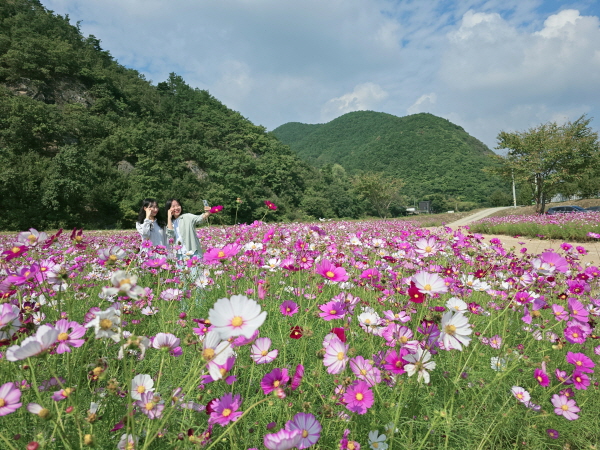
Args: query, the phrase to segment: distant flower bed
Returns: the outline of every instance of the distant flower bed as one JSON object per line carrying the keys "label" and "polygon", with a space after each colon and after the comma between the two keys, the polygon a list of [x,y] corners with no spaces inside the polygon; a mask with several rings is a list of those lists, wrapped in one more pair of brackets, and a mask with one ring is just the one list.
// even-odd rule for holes
{"label": "distant flower bed", "polygon": [[600,232],[600,212],[548,215],[532,215],[493,217],[485,218],[471,224],[470,230],[477,233],[496,234],[517,235],[550,239],[572,240],[582,242],[597,239],[592,235]]}
{"label": "distant flower bed", "polygon": [[496,238],[486,243],[480,236],[444,228],[432,232],[398,220],[271,225],[263,223],[198,229],[205,254],[181,260],[172,257],[171,250],[142,243],[137,234],[100,235],[79,231],[51,236],[33,229],[16,235],[0,237],[0,296],[0,439],[3,448],[204,449],[268,449],[583,448],[600,441],[597,423],[600,398],[596,368],[599,362],[600,268],[581,265],[580,250],[564,245],[559,253],[510,253]]}

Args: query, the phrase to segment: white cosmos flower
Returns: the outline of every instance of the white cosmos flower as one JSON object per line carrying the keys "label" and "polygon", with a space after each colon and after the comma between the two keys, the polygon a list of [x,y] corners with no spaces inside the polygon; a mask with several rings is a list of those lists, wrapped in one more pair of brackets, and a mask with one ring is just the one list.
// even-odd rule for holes
{"label": "white cosmos flower", "polygon": [[507,367],[507,361],[505,358],[497,357],[493,357],[492,356],[490,365],[493,370],[498,372],[505,371]]}
{"label": "white cosmos flower", "polygon": [[23,340],[20,345],[15,345],[8,348],[6,352],[6,359],[9,361],[16,361],[26,359],[40,354],[49,348],[57,342],[59,331],[49,325],[42,325],[37,329],[36,334]]}
{"label": "white cosmos flower", "polygon": [[252,336],[257,329],[264,323],[267,315],[266,311],[261,311],[261,307],[257,302],[242,295],[233,295],[230,299],[226,298],[217,299],[217,301],[209,311],[208,317],[212,325],[214,330],[219,332],[221,339],[228,339],[232,337],[241,335],[248,339]]}
{"label": "white cosmos flower", "polygon": [[105,338],[110,338],[119,343],[121,336],[121,330],[120,326],[121,320],[121,311],[117,310],[110,306],[107,310],[95,313],[95,318],[86,324],[85,327],[88,328],[94,327],[95,331],[96,339]]}
{"label": "white cosmos flower", "polygon": [[428,371],[435,369],[436,365],[435,361],[431,361],[431,354],[428,350],[424,350],[419,347],[416,354],[409,354],[404,356],[403,359],[408,362],[404,367],[409,377],[418,372],[418,381],[424,381],[425,384],[429,383],[430,379]]}
{"label": "white cosmos flower", "polygon": [[460,299],[456,297],[452,297],[447,301],[445,307],[452,311],[463,312],[464,312],[468,311],[468,307],[467,303]]}
{"label": "white cosmos flower", "polygon": [[104,298],[118,294],[126,295],[132,299],[136,299],[141,296],[145,296],[145,291],[141,286],[137,286],[137,275],[130,275],[125,271],[119,270],[112,273],[111,279],[112,287],[103,287],[101,293],[99,294],[100,298]]}
{"label": "white cosmos flower", "polygon": [[17,306],[7,303],[5,303],[0,306],[0,340],[7,340],[11,338],[17,332],[21,325],[21,322],[19,318],[20,314],[20,310]]}
{"label": "white cosmos flower", "polygon": [[136,400],[141,400],[141,395],[146,392],[154,392],[154,382],[150,376],[146,374],[137,374],[132,380],[130,393],[132,398]]}
{"label": "white cosmos flower", "polygon": [[374,430],[369,432],[368,438],[371,449],[376,450],[385,450],[388,448],[388,444],[385,442],[387,438],[385,434],[379,435],[378,430]]}
{"label": "white cosmos flower", "polygon": [[452,311],[447,311],[442,317],[440,338],[446,350],[455,349],[462,351],[462,345],[468,346],[471,340],[472,339],[468,336],[473,333],[466,317],[460,312],[453,313]]}
{"label": "white cosmos flower", "polygon": [[203,347],[202,358],[206,361],[210,376],[215,380],[221,379],[223,375],[222,374],[219,366],[223,366],[226,362],[228,358],[235,355],[235,353],[230,342],[226,340],[222,340],[219,333],[211,329],[205,336],[203,340]]}

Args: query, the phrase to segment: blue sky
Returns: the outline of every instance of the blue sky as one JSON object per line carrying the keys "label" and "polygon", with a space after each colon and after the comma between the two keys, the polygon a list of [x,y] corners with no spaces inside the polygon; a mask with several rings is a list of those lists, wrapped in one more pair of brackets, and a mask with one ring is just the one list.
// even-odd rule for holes
{"label": "blue sky", "polygon": [[590,125],[600,131],[600,6],[597,0],[563,1],[522,0],[110,0],[41,0],[44,6],[62,15],[68,14],[73,24],[78,21],[84,35],[94,34],[121,64],[139,71],[155,84],[166,79],[172,71],[183,77],[189,85],[206,90],[229,107],[270,131],[285,122],[324,123],[350,111],[369,109],[401,116],[425,111],[451,120],[493,149],[499,131],[522,131],[545,122],[574,120],[584,113],[595,118]]}

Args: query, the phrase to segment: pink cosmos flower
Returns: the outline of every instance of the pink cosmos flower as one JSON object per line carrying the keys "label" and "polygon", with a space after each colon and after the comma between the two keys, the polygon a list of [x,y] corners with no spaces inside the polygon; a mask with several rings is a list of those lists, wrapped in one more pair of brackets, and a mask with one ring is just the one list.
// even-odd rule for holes
{"label": "pink cosmos flower", "polygon": [[371,362],[366,360],[361,356],[357,356],[349,360],[349,364],[352,371],[359,379],[367,382],[369,386],[373,386],[381,382],[381,371],[377,368],[373,366]]}
{"label": "pink cosmos flower", "polygon": [[560,321],[564,320],[568,320],[569,316],[569,315],[566,311],[563,306],[557,304],[553,304],[551,308],[556,320]]}
{"label": "pink cosmos flower", "polygon": [[288,370],[286,369],[275,368],[270,372],[263,377],[260,384],[263,391],[266,396],[278,388],[282,388],[286,385],[289,380]]}
{"label": "pink cosmos flower", "polygon": [[440,277],[437,273],[432,273],[421,271],[419,271],[411,278],[419,292],[426,295],[431,295],[445,293],[447,292],[447,287],[444,279]]}
{"label": "pink cosmos flower", "polygon": [[70,388],[66,387],[68,388],[61,389],[53,393],[52,398],[55,401],[61,401],[69,397],[75,390],[74,388]]}
{"label": "pink cosmos flower", "polygon": [[319,308],[322,312],[318,314],[326,321],[330,321],[336,319],[343,319],[346,313],[344,306],[345,305],[340,302],[335,301],[331,301],[323,305],[319,305]]}
{"label": "pink cosmos flower", "polygon": [[141,398],[134,403],[144,415],[145,414],[149,419],[155,419],[160,418],[165,407],[164,403],[160,402],[160,397],[155,395],[153,392],[146,392],[141,394]]}
{"label": "pink cosmos flower", "polygon": [[309,413],[297,413],[292,420],[287,422],[284,428],[289,431],[298,430],[301,432],[301,439],[297,446],[299,450],[307,448],[315,444],[319,440],[322,427],[319,422],[315,417],[315,416]]}
{"label": "pink cosmos flower", "polygon": [[366,413],[367,409],[371,407],[374,403],[374,396],[367,383],[363,381],[356,381],[347,388],[342,398],[348,409],[361,415]]}
{"label": "pink cosmos flower", "polygon": [[265,200],[264,203],[270,210],[277,210],[277,206],[275,204],[268,200]]}
{"label": "pink cosmos flower", "polygon": [[21,390],[15,386],[15,382],[8,382],[0,386],[0,417],[7,415],[14,412],[22,406],[22,403],[19,401],[21,397]]}
{"label": "pink cosmos flower", "polygon": [[566,357],[567,363],[575,365],[575,367],[579,372],[592,373],[594,372],[595,363],[588,357],[582,353],[575,353],[568,351]]}
{"label": "pink cosmos flower", "polygon": [[221,205],[215,205],[217,206],[213,206],[210,210],[210,214],[213,214],[221,212],[223,210],[223,206]]}
{"label": "pink cosmos flower", "polygon": [[330,261],[326,259],[322,259],[315,269],[316,273],[331,281],[338,282],[343,282],[348,280],[349,278],[346,271],[343,267],[337,267]]}
{"label": "pink cosmos flower", "polygon": [[237,393],[234,397],[231,393],[227,393],[220,398],[213,401],[212,406],[212,411],[208,420],[209,424],[218,424],[224,427],[231,422],[235,422],[244,413],[241,411],[237,411],[241,404],[241,396]]}
{"label": "pink cosmos flower", "polygon": [[257,339],[251,348],[250,355],[256,364],[263,364],[270,363],[276,358],[278,354],[278,350],[269,351],[272,342],[270,338],[266,337],[262,337]]}
{"label": "pink cosmos flower", "polygon": [[360,276],[363,280],[364,279],[375,281],[379,280],[380,276],[380,274],[378,270],[374,268],[370,268],[363,271]]}
{"label": "pink cosmos flower", "polygon": [[216,248],[212,248],[205,252],[203,256],[204,262],[208,264],[217,264],[231,257],[236,255],[242,249],[241,245],[235,244],[226,244],[222,249]]}
{"label": "pink cosmos flower", "polygon": [[21,325],[20,316],[20,309],[16,306],[9,303],[3,303],[0,307],[0,340],[9,340],[18,330]]}
{"label": "pink cosmos flower", "polygon": [[585,332],[578,326],[570,326],[564,329],[564,336],[566,340],[570,343],[582,344],[586,341]]}
{"label": "pink cosmos flower", "polygon": [[582,322],[587,322],[589,314],[584,305],[575,298],[568,298],[568,306],[572,319]]}
{"label": "pink cosmos flower", "polygon": [[290,317],[297,313],[298,311],[298,306],[294,301],[288,300],[283,302],[280,306],[280,311],[282,315],[290,316]]}
{"label": "pink cosmos flower", "polygon": [[276,433],[270,434],[266,434],[263,439],[264,446],[269,450],[290,450],[298,446],[302,438],[302,433],[299,429],[287,430],[283,428]]}
{"label": "pink cosmos flower", "polygon": [[302,364],[298,364],[297,366],[290,385],[291,390],[294,391],[298,388],[300,384],[304,374],[304,367]]}
{"label": "pink cosmos flower", "polygon": [[152,341],[152,347],[156,349],[163,349],[169,351],[171,355],[177,357],[182,355],[182,350],[180,346],[180,339],[170,333],[163,333],[161,332],[156,335]]}
{"label": "pink cosmos flower", "polygon": [[408,350],[402,347],[398,352],[391,350],[387,352],[385,357],[384,364],[383,368],[393,374],[398,375],[405,373],[404,366],[407,362],[402,358],[408,354]]}
{"label": "pink cosmos flower", "polygon": [[530,400],[530,393],[521,387],[517,386],[513,386],[511,390],[512,393],[514,397],[522,403],[528,403]]}
{"label": "pink cosmos flower", "polygon": [[554,411],[557,415],[561,415],[568,420],[575,420],[580,417],[576,414],[581,410],[577,406],[575,400],[566,398],[566,396],[554,394],[551,400],[552,403],[555,408]]}
{"label": "pink cosmos flower", "polygon": [[422,238],[415,242],[414,248],[415,252],[419,254],[422,257],[426,257],[434,255],[438,252],[440,248],[436,241],[436,237],[431,236],[427,238]]}
{"label": "pink cosmos flower", "polygon": [[557,271],[563,273],[567,272],[569,268],[567,260],[565,258],[554,252],[545,252],[540,255],[541,262],[548,264],[551,268],[552,267]]}
{"label": "pink cosmos flower", "polygon": [[328,343],[323,361],[325,366],[328,368],[327,372],[331,374],[337,374],[342,372],[345,368],[348,361],[347,351],[349,347],[333,334]]}
{"label": "pink cosmos flower", "polygon": [[[65,319],[61,319],[55,323],[55,328],[59,333],[57,337],[58,344],[56,349],[56,353],[60,354],[71,351],[70,347],[74,347],[76,348],[81,347],[84,343],[86,339],[79,339],[86,333],[86,328],[75,321],[69,321]],[[69,328],[72,331],[69,333]]]}

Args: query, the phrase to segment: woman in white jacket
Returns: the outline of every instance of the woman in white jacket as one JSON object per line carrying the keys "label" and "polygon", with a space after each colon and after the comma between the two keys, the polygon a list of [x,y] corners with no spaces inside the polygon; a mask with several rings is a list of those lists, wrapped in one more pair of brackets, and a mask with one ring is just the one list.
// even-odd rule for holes
{"label": "woman in white jacket", "polygon": [[154,246],[161,245],[166,247],[168,242],[166,231],[166,225],[161,216],[159,208],[155,199],[149,198],[143,199],[143,204],[138,216],[136,227],[141,236],[144,241],[150,240]]}

